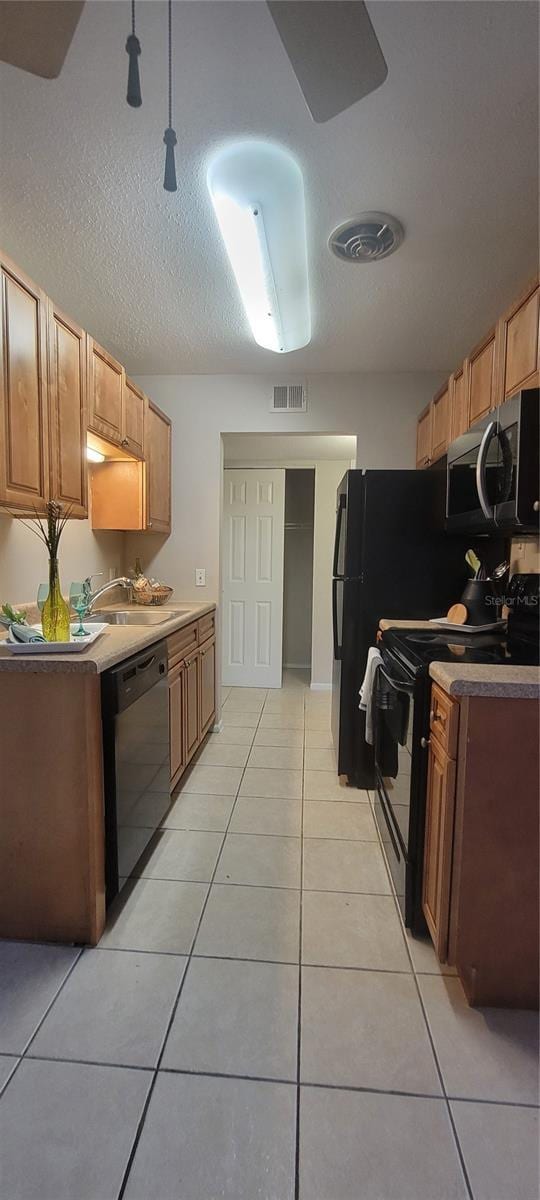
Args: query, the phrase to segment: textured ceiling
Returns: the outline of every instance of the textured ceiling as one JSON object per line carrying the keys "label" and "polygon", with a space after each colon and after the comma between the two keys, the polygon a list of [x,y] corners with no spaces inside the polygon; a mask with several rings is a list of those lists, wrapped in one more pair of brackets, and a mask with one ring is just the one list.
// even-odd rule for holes
{"label": "textured ceiling", "polygon": [[[0,63],[2,241],[6,250],[69,312],[124,361],[131,373],[451,369],[507,302],[537,262],[537,5],[523,2],[375,2],[368,5],[390,72],[381,88],[323,126],[312,122],[265,3],[174,3],[178,193],[170,195],[162,189],[166,111],[166,7],[160,0],[137,4],[144,106],[134,111],[124,103],[128,60],[123,46],[131,23],[128,2],[87,2],[60,77],[50,82]],[[205,175],[209,152],[228,138],[252,134],[273,138],[292,149],[303,166],[307,196],[313,324],[313,343],[285,359],[258,348],[251,339],[207,196]],[[343,220],[365,209],[381,209],[399,216],[407,234],[401,250],[384,262],[360,267],[340,263],[327,252],[327,235]]]}

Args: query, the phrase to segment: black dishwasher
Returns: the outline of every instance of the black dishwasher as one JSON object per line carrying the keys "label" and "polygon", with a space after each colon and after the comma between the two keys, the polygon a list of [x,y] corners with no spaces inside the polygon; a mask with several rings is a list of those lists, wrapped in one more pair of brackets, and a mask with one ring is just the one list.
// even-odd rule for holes
{"label": "black dishwasher", "polygon": [[108,906],[130,875],[159,825],[170,804],[169,726],[166,642],[161,641],[105,672],[102,677],[102,707],[105,799],[105,837],[106,901]]}

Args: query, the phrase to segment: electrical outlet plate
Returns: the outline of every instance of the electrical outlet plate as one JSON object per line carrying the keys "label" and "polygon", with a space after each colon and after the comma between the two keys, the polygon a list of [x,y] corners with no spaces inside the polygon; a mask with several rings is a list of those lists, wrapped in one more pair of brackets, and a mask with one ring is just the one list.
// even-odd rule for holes
{"label": "electrical outlet plate", "polygon": [[205,568],[195,568],[195,578],[196,586],[206,586],[206,572]]}

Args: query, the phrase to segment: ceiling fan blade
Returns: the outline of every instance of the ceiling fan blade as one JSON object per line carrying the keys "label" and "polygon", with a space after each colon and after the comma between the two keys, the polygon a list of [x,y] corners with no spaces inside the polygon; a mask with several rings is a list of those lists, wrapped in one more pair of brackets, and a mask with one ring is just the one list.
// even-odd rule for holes
{"label": "ceiling fan blade", "polygon": [[317,123],[323,123],[343,111],[383,83],[387,75],[387,66],[365,5],[361,0],[267,0],[268,6],[312,116]]}
{"label": "ceiling fan blade", "polygon": [[84,6],[84,0],[28,0],[0,0],[0,60],[44,78],[53,79],[59,75]]}

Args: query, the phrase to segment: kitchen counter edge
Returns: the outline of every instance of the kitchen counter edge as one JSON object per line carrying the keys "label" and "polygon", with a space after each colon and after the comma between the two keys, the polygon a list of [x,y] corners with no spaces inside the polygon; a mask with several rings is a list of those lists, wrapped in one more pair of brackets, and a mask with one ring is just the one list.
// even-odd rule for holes
{"label": "kitchen counter edge", "polygon": [[[16,672],[71,674],[100,674],[142,650],[160,641],[216,609],[215,601],[204,604],[195,604],[187,611],[177,615],[159,625],[147,626],[138,625],[109,626],[86,653],[32,656],[16,655],[7,650],[0,640],[0,672]],[[179,602],[166,605],[168,611],[189,607]],[[112,611],[116,608],[133,608],[136,612],[136,606],[112,605],[102,607]]]}

